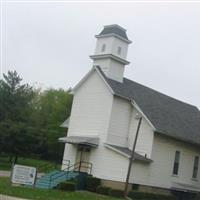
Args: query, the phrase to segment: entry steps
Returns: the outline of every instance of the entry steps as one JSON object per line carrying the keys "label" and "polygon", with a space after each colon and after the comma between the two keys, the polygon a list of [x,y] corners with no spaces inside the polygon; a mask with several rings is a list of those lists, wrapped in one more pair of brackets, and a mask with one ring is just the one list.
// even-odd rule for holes
{"label": "entry steps", "polygon": [[54,170],[46,174],[40,178],[36,180],[36,182],[35,187],[38,188],[47,189],[51,189],[55,187],[60,183],[64,181],[68,181],[72,179],[77,177],[79,174],[79,172],[69,171],[62,171],[58,170]]}

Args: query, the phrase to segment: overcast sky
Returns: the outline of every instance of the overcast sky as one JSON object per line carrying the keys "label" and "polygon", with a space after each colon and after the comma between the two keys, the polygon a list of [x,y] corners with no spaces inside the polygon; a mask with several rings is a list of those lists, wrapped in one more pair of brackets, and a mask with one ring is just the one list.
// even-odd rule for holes
{"label": "overcast sky", "polygon": [[118,24],[127,29],[127,36],[134,42],[129,46],[128,60],[132,63],[126,67],[125,76],[129,78],[173,97],[197,106],[200,108],[200,3],[43,3],[24,3],[4,1],[3,6],[3,72],[5,73],[9,70],[16,70],[23,78],[25,82],[32,84],[38,83],[45,88],[52,87],[66,89],[75,85],[92,67],[92,62],[89,57],[94,51],[96,39],[93,36],[102,30],[103,25]]}

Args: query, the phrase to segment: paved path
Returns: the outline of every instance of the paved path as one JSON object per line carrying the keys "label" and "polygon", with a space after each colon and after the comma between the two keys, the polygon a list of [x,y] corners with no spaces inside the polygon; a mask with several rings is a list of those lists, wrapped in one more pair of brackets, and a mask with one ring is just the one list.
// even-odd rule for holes
{"label": "paved path", "polygon": [[[10,177],[10,171],[0,171],[0,177]],[[0,200],[1,200],[1,199],[0,198]]]}
{"label": "paved path", "polygon": [[[10,171],[6,171],[0,170],[0,177],[10,177],[10,173],[11,175]],[[37,178],[39,178],[45,174],[43,173],[38,173],[37,176]],[[1,200],[1,199],[0,198],[0,200]]]}
{"label": "paved path", "polygon": [[24,199],[13,197],[8,196],[4,195],[0,195],[0,200],[26,200],[28,199]]}

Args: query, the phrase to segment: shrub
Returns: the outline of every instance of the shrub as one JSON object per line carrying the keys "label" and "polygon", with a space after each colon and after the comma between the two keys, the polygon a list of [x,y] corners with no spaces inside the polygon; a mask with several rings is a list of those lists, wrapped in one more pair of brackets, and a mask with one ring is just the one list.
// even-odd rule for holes
{"label": "shrub", "polygon": [[132,184],[132,190],[137,191],[135,190],[139,190],[139,184]]}
{"label": "shrub", "polygon": [[75,191],[75,183],[71,182],[62,182],[58,184],[57,188],[63,191]]}
{"label": "shrub", "polygon": [[117,197],[123,197],[124,195],[124,191],[123,190],[115,189],[110,189],[109,194],[110,196]]}
{"label": "shrub", "polygon": [[103,186],[99,186],[96,188],[96,192],[100,194],[107,195],[109,195],[110,188],[108,187]]}
{"label": "shrub", "polygon": [[86,177],[86,190],[93,192],[96,192],[96,188],[101,184],[101,180],[98,178],[90,176]]}
{"label": "shrub", "polygon": [[151,200],[176,200],[175,196],[169,195],[156,194],[152,193],[138,192],[131,190],[133,191],[130,191],[128,195],[131,199],[144,200],[146,199]]}
{"label": "shrub", "polygon": [[77,178],[72,178],[66,182],[75,183],[76,185],[77,181]]}

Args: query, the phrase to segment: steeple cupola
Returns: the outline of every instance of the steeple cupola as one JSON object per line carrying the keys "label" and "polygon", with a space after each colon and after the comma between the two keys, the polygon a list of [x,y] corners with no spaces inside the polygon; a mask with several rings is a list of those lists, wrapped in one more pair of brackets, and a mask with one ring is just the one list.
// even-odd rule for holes
{"label": "steeple cupola", "polygon": [[128,46],[131,42],[128,38],[126,32],[126,30],[120,26],[115,24],[113,25],[104,26],[104,29],[99,33],[101,34],[96,35],[97,41],[94,55],[90,56],[93,60],[94,61],[94,65],[96,65],[100,66],[103,71],[108,78],[121,82],[123,82],[123,78],[125,66],[126,65],[130,63],[126,60],[128,48]]}

